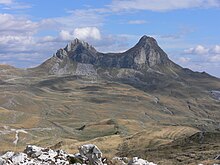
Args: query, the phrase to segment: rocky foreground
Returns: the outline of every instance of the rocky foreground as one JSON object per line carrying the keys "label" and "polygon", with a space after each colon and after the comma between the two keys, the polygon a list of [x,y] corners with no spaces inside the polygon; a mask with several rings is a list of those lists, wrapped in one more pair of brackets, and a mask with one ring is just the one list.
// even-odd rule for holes
{"label": "rocky foreground", "polygon": [[[110,160],[107,159],[102,156],[102,152],[100,151],[98,147],[92,144],[88,144],[78,147],[79,153],[73,154],[69,154],[62,150],[56,150],[56,151],[49,148],[44,148],[32,145],[28,145],[24,151],[24,152],[19,153],[11,152],[11,151],[4,154],[4,155],[0,156],[0,165],[88,165],[86,164],[93,165],[156,165],[155,163],[136,157],[129,159],[126,157],[115,157]],[[220,155],[219,155],[214,159],[216,160],[220,160]],[[220,165],[220,164],[215,164],[211,163],[214,165]],[[204,164],[200,164],[198,165],[202,165]]]}
{"label": "rocky foreground", "polygon": [[79,149],[79,153],[75,154],[69,154],[62,150],[57,150],[55,151],[51,149],[47,148],[38,147],[33,145],[28,145],[24,151],[23,153],[8,152],[1,156],[0,157],[0,165],[72,165],[70,164],[75,165],[87,164],[98,165],[116,164],[127,165],[125,164],[132,165],[157,165],[153,163],[136,157],[135,157],[129,160],[129,159],[125,157],[121,158],[119,157],[115,157],[111,160],[107,160],[107,159],[102,157],[102,153],[98,148],[98,147],[92,144],[88,144],[82,146],[77,149]]}

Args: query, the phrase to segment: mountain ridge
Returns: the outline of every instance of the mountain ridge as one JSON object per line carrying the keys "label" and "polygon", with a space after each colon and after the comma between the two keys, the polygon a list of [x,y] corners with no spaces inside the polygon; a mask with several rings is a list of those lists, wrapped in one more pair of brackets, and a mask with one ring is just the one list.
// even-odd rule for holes
{"label": "mountain ridge", "polygon": [[96,50],[93,46],[86,42],[78,39],[77,38],[69,43],[63,48],[59,49],[54,55],[36,68],[42,68],[51,74],[55,74],[59,75],[66,74],[74,74],[77,67],[77,63],[80,63],[86,66],[86,64],[93,65],[88,67],[95,70],[99,68],[107,69],[107,70],[111,68],[116,69],[132,69],[136,71],[140,71],[143,73],[151,72],[160,73],[176,77],[180,75],[187,75],[198,74],[201,76],[205,75],[213,78],[215,77],[203,72],[195,72],[187,68],[184,68],[169,59],[168,55],[162,50],[155,39],[151,37],[144,35],[140,39],[133,47],[121,53],[103,53]]}
{"label": "mountain ridge", "polygon": [[[33,74],[37,72],[38,73],[53,75],[72,75],[85,76],[89,78],[95,79],[99,78],[128,84],[138,89],[151,91],[154,90],[163,90],[168,87],[171,82],[176,86],[179,85],[183,87],[189,84],[196,86],[200,86],[201,79],[212,79],[216,81],[220,80],[204,72],[195,72],[187,68],[183,68],[169,59],[168,55],[162,50],[154,38],[143,35],[136,45],[124,52],[120,53],[103,53],[99,52],[92,46],[85,42],[78,39],[73,40],[65,47],[57,51],[52,57],[36,68],[33,69]],[[211,86],[209,90],[213,90]]]}
{"label": "mountain ridge", "polygon": [[103,67],[129,68],[133,69],[137,69],[145,67],[150,68],[148,67],[152,67],[157,64],[164,64],[170,62],[168,57],[166,53],[158,46],[157,42],[154,38],[146,36],[143,36],[135,46],[128,50],[124,52],[120,53],[103,53],[96,51],[97,50],[86,42],[76,39],[71,42],[63,49],[58,50],[55,56],[61,59],[68,56],[72,60],[77,62],[90,64]]}

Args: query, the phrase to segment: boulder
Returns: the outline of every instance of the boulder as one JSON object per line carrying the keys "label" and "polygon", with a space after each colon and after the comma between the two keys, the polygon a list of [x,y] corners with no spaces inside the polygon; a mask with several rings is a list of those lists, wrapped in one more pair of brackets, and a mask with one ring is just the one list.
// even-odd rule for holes
{"label": "boulder", "polygon": [[90,164],[95,165],[103,165],[102,160],[102,153],[99,148],[95,145],[91,144],[87,144],[82,146],[81,146],[77,149],[79,149],[79,152],[82,157],[83,158],[88,161],[89,161]]}
{"label": "boulder", "polygon": [[35,155],[38,155],[38,157],[41,152],[42,149],[43,151],[43,148],[35,146],[36,145],[28,145],[24,151],[24,153],[28,154],[27,155],[32,157],[33,154],[33,158],[37,156]]}
{"label": "boulder", "polygon": [[115,157],[111,160],[111,164],[118,165],[127,165],[128,159],[127,158]]}
{"label": "boulder", "polygon": [[11,158],[15,153],[10,151],[8,152],[6,152],[3,156],[2,154],[1,158],[6,160],[7,159]]}
{"label": "boulder", "polygon": [[6,164],[6,160],[5,160],[2,158],[0,158],[0,165],[5,165]]}
{"label": "boulder", "polygon": [[149,162],[143,159],[137,157],[134,157],[129,161],[128,165],[157,165],[151,162]]}
{"label": "boulder", "polygon": [[25,164],[23,163],[27,162],[27,154],[23,153],[19,153],[17,154],[16,154],[11,157],[11,162],[12,160],[13,164]]}

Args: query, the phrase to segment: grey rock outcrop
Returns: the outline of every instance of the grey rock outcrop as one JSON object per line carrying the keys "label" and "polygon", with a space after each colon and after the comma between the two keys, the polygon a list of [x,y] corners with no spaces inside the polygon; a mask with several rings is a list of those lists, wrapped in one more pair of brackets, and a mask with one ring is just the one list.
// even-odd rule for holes
{"label": "grey rock outcrop", "polygon": [[212,92],[211,90],[212,97],[218,100],[220,100],[220,91],[214,90]]}
{"label": "grey rock outcrop", "polygon": [[78,75],[82,75],[91,77],[95,77],[97,76],[97,72],[94,67],[93,65],[89,64],[78,63],[77,66],[75,74]]}
{"label": "grey rock outcrop", "polygon": [[59,57],[57,58],[63,59],[67,57],[67,52],[63,49],[59,49],[54,56]]}
{"label": "grey rock outcrop", "polygon": [[113,165],[115,164],[120,165],[118,164],[125,165],[157,165],[153,163],[136,157],[135,157],[129,161],[126,157],[122,158],[118,157],[114,157],[113,159],[106,162],[102,158],[102,153],[99,148],[95,145],[91,144],[87,144],[79,147],[79,153],[75,154],[68,154],[62,150],[59,150],[55,151],[51,149],[47,148],[44,148],[32,145],[28,145],[24,151],[25,152],[21,153],[8,152],[1,156],[0,157],[0,165],[88,165],[86,164],[95,165],[105,165],[109,164]]}
{"label": "grey rock outcrop", "polygon": [[131,159],[130,160],[126,157],[120,158],[122,157],[114,157],[111,161],[112,164],[121,165],[157,165],[152,162],[149,162],[146,160],[136,157],[134,157]]}
{"label": "grey rock outcrop", "polygon": [[92,144],[87,144],[79,147],[79,152],[82,157],[86,160],[88,160],[89,163],[93,165],[103,165],[102,160],[102,152],[100,151],[98,147]]}
{"label": "grey rock outcrop", "polygon": [[126,165],[128,162],[128,158],[126,157],[114,157],[111,161],[112,164],[122,165]]}
{"label": "grey rock outcrop", "polygon": [[33,145],[28,145],[24,151],[25,152],[21,153],[8,152],[1,156],[0,157],[0,165],[1,165],[2,162],[2,165],[40,165],[38,164],[46,165],[50,165],[52,164],[56,165],[60,165],[61,164],[66,165],[70,164],[68,160],[68,154],[61,150],[55,151],[50,149],[38,147]]}

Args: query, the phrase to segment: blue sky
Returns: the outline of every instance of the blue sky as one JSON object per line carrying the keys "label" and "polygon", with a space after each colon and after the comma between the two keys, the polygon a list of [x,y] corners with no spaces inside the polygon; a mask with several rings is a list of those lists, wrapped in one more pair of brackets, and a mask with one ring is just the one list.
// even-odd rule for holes
{"label": "blue sky", "polygon": [[99,0],[101,1],[90,0],[0,0],[0,63],[7,64],[22,68],[37,66],[45,60],[51,57],[59,48],[64,47],[70,41],[77,37],[90,43],[100,51],[107,52],[120,52],[126,50],[138,42],[139,38],[144,35],[148,35],[154,37],[173,61],[184,67],[190,68],[195,71],[204,71],[216,76],[220,77],[220,35],[219,31],[220,23],[220,0],[128,0]]}

